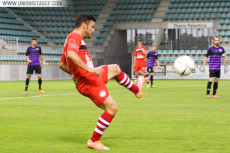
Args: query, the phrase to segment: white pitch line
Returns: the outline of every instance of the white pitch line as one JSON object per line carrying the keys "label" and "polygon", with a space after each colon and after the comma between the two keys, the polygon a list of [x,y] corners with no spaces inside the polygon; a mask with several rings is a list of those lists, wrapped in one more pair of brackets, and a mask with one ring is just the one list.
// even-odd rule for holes
{"label": "white pitch line", "polygon": [[[37,96],[23,97],[18,97],[8,98],[4,98],[0,99],[1,100],[9,100],[13,99],[26,98],[40,97],[45,96],[51,96],[64,95],[68,95],[81,94],[79,93],[73,93],[69,94],[57,94],[43,95]],[[176,90],[177,87],[185,87],[200,86],[208,86],[206,85],[193,85],[189,86],[184,86],[170,87],[166,87],[162,88],[160,87],[155,89],[161,89],[170,88],[174,88]],[[108,92],[111,92],[128,91],[127,89],[123,90],[114,90]],[[226,85],[230,85],[228,84],[223,84],[220,86]]]}
{"label": "white pitch line", "polygon": [[[57,94],[43,95],[37,96],[23,97],[18,97],[8,98],[4,98],[0,99],[1,100],[9,100],[23,98],[32,98],[37,97],[50,96],[64,95],[68,95],[81,94],[79,93],[72,93],[70,94]],[[124,91],[129,91],[127,90],[115,90],[111,91],[108,92],[111,92]]]}

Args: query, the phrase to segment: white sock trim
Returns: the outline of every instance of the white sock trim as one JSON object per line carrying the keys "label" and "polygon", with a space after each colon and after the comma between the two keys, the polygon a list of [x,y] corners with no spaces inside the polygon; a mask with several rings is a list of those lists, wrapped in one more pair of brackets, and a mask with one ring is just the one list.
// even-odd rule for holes
{"label": "white sock trim", "polygon": [[95,131],[100,134],[103,135],[101,134],[105,133],[97,128],[95,128]]}
{"label": "white sock trim", "polygon": [[119,84],[123,84],[125,81],[127,77],[126,73],[122,81],[119,82]]}
{"label": "white sock trim", "polygon": [[99,120],[103,122],[105,124],[109,126],[111,124],[105,120],[104,119],[100,117]]}
{"label": "white sock trim", "polygon": [[107,127],[103,125],[98,122],[97,123],[97,124],[100,128],[104,129],[108,128]]}

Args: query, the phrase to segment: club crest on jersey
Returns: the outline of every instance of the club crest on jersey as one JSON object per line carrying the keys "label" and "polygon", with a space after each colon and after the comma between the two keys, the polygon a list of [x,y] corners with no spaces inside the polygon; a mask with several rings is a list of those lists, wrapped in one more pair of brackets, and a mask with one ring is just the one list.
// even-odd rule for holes
{"label": "club crest on jersey", "polygon": [[222,49],[219,49],[219,52],[222,52]]}
{"label": "club crest on jersey", "polygon": [[39,50],[39,48],[36,48],[36,50]]}
{"label": "club crest on jersey", "polygon": [[100,93],[100,97],[102,97],[102,98],[106,96],[106,93],[103,89]]}

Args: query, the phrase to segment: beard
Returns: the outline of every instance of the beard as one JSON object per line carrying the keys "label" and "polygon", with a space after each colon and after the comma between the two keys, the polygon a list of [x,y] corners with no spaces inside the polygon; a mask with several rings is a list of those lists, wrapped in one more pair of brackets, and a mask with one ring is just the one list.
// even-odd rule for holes
{"label": "beard", "polygon": [[219,44],[214,44],[217,46],[219,46]]}
{"label": "beard", "polygon": [[88,39],[92,38],[91,37],[90,33],[86,32],[86,36],[87,34],[86,38]]}

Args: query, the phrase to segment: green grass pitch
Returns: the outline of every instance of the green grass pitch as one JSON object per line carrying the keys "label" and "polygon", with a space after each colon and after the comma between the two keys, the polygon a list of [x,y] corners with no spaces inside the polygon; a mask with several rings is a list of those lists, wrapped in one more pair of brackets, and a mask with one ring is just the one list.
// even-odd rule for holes
{"label": "green grass pitch", "polygon": [[[208,80],[155,80],[154,83],[158,88],[146,89],[146,84],[143,93],[143,97],[140,99],[136,98],[131,92],[112,79],[107,85],[111,95],[118,105],[118,112],[110,126],[105,132],[101,140],[103,144],[111,149],[110,151],[115,153],[120,152],[128,153],[139,152],[164,153],[184,153],[188,152],[211,153],[222,153],[229,152],[230,148],[230,91],[229,93],[230,80],[220,80],[218,94],[222,98],[216,99],[213,98],[209,99],[205,99],[206,90]],[[43,81],[43,89],[46,93],[42,94],[38,91],[38,81],[30,81],[28,94],[23,94],[25,81],[0,82],[0,152],[3,153],[55,153],[104,152],[90,149],[86,145],[87,141],[91,136],[95,128],[98,118],[104,112],[92,103],[91,100],[79,94],[75,88],[73,82],[69,81]]]}

